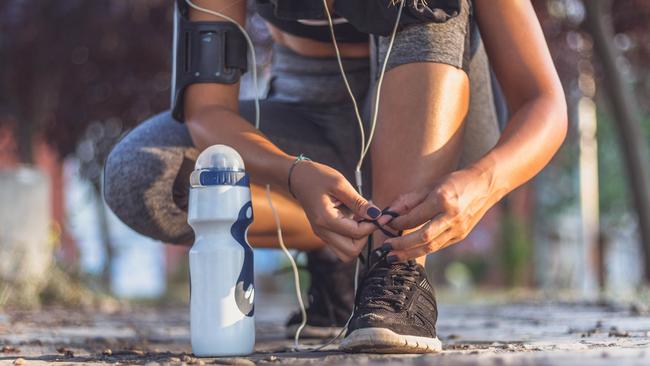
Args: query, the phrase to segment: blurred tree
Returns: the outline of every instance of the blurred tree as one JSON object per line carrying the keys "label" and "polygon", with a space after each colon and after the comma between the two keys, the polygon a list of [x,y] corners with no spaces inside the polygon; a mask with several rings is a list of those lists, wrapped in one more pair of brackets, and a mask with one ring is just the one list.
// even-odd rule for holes
{"label": "blurred tree", "polygon": [[[157,111],[165,109],[168,104],[169,72],[171,35],[171,7],[163,0],[142,2],[120,1],[105,2],[74,0],[38,1],[9,1],[0,10],[3,33],[12,35],[5,40],[4,46],[7,56],[3,89],[9,92],[9,103],[15,107],[23,125],[30,126],[31,133],[46,133],[49,143],[65,156],[75,151],[78,142],[84,139],[91,120],[106,125],[109,133],[115,134]],[[102,134],[102,130],[95,125],[93,135]]]}
{"label": "blurred tree", "polygon": [[648,147],[641,125],[640,113],[637,107],[638,103],[618,65],[621,58],[618,50],[614,45],[614,35],[609,11],[612,7],[612,2],[607,0],[584,2],[587,15],[586,24],[593,38],[598,58],[603,68],[603,78],[608,99],[611,104],[624,155],[635,208],[637,213],[640,233],[645,260],[645,276],[646,282],[650,283],[650,162],[648,158]]}
{"label": "blurred tree", "polygon": [[[570,108],[575,102],[575,92],[580,89],[581,80],[578,73],[593,66],[576,61],[595,48],[593,71],[597,82],[599,163],[601,212],[606,218],[605,222],[619,222],[628,212],[638,217],[642,249],[645,255],[645,279],[650,282],[650,220],[644,202],[648,185],[643,183],[648,165],[642,161],[649,159],[647,148],[643,147],[650,141],[650,120],[647,115],[650,110],[650,22],[650,2],[643,0],[608,1],[602,0],[533,0],[557,68],[564,85]],[[573,132],[547,171],[562,176],[571,176],[574,164],[571,152],[576,145],[574,125]],[[632,107],[625,113],[636,121],[622,121],[619,112],[626,104]],[[603,27],[606,33],[592,28],[596,21]],[[604,39],[610,48],[603,53]],[[621,93],[617,86],[629,91]],[[646,112],[646,117],[642,118],[641,112]],[[631,127],[627,122],[631,122],[637,127]],[[635,140],[630,143],[626,136]],[[597,15],[593,10],[601,10]]]}
{"label": "blurred tree", "polygon": [[111,147],[124,131],[155,112],[166,109],[169,102],[169,80],[172,8],[168,1],[158,0],[141,1],[25,0],[6,0],[0,3],[0,98],[0,102],[9,107],[18,120],[16,131],[21,161],[31,163],[34,138],[42,138],[57,151],[62,158],[73,153],[81,160],[81,175],[91,181],[96,191],[98,215],[101,221],[102,241],[109,257],[104,274],[107,280],[110,263],[111,247],[106,216],[100,193],[100,179],[103,162]]}

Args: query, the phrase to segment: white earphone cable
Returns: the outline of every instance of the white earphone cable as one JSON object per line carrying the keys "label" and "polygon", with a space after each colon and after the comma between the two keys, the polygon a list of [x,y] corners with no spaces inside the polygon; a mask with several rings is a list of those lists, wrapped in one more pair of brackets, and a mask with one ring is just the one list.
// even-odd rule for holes
{"label": "white earphone cable", "polygon": [[397,18],[392,31],[389,43],[379,76],[377,83],[377,87],[376,92],[371,120],[370,133],[362,153],[356,169],[360,170],[362,164],[365,157],[368,152],[373,139],[377,120],[378,110],[383,81],[389,57],[391,53],[399,24],[404,4],[404,0],[402,0],[398,11]]}
{"label": "white earphone cable", "polygon": [[[365,131],[359,107],[358,106],[357,101],[353,93],[343,66],[341,55],[336,39],[332,17],[328,7],[327,0],[322,0],[328,22],[330,33],[337,58],[338,66],[346,88],[351,100],[357,121],[360,135],[360,143],[361,147],[359,159],[360,163],[363,159],[363,153],[366,141],[365,140]],[[359,163],[355,172],[355,176],[357,189],[361,195],[362,193],[362,181],[359,167]]]}
{"label": "white earphone cable", "polygon": [[294,348],[299,349],[299,336],[306,324],[307,315],[299,283],[299,275],[297,266],[295,260],[284,243],[281,227],[280,218],[273,204],[271,194],[270,185],[266,184],[266,196],[276,224],[276,231],[279,244],[282,250],[289,260],[291,266],[293,271],[294,280],[296,295],[299,305],[302,317],[302,321],[294,336]]}
{"label": "white earphone cable", "polygon": [[391,53],[404,5],[404,0],[400,0],[400,5],[395,23],[392,30],[389,43],[379,76],[373,106],[373,112],[371,117],[370,132],[367,142],[365,139],[365,131],[358,104],[349,84],[349,82],[345,73],[339,48],[335,36],[333,22],[326,0],[322,0],[325,8],[325,13],[327,17],[331,35],[342,77],[347,90],[352,102],[359,127],[361,139],[361,146],[360,155],[355,170],[355,181],[359,194],[363,194],[361,168],[366,155],[369,150],[374,135],[382,86],[388,59]]}

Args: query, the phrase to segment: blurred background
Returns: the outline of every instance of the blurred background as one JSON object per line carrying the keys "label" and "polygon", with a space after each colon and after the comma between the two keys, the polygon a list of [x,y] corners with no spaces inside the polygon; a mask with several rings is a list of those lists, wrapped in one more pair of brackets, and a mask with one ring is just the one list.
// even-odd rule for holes
{"label": "blurred background", "polygon": [[[187,248],[162,244],[135,233],[121,223],[104,204],[101,197],[103,160],[120,136],[145,119],[169,107],[172,27],[172,2],[167,0],[109,1],[58,0],[0,0],[0,305],[38,306],[42,304],[91,304],[103,300],[167,302],[187,302]],[[436,285],[451,298],[491,297],[590,300],[625,300],[647,296],[650,273],[650,87],[650,1],[534,0],[534,4],[566,93],[570,117],[570,132],[560,152],[539,176],[494,207],[464,242],[436,254],[430,264]],[[258,284],[266,292],[292,293],[287,261],[278,250],[256,250],[256,272]],[[262,75],[269,62],[270,38],[260,18],[251,13],[248,26],[257,46],[259,68]],[[244,78],[242,93],[249,97],[253,93],[249,79]]]}

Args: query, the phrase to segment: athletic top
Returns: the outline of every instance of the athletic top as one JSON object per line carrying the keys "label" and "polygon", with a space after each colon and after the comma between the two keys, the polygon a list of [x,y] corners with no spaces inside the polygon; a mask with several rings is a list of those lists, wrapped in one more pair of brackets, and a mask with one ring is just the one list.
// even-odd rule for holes
{"label": "athletic top", "polygon": [[[323,42],[331,42],[331,37],[328,20],[326,19],[311,19],[307,18],[297,19],[289,14],[277,13],[275,4],[258,2],[257,5],[257,13],[265,20],[277,28],[287,33]],[[338,42],[351,43],[366,42],[369,35],[358,30],[345,19],[334,14],[332,14],[335,35]],[[321,18],[322,10],[322,5],[317,10],[318,18]],[[301,14],[308,16],[313,14]],[[322,4],[320,0],[317,2]]]}
{"label": "athletic top", "polygon": [[[363,42],[368,40],[368,34],[373,34],[385,36],[389,35],[397,17],[400,2],[395,0],[339,0],[334,2],[334,10],[332,15],[337,42]],[[256,0],[257,11],[262,18],[281,30],[290,34],[325,42],[331,41],[331,37],[328,22],[324,13],[322,0]],[[400,21],[400,26],[421,23],[442,23],[460,14],[460,0],[404,0],[405,4]]]}

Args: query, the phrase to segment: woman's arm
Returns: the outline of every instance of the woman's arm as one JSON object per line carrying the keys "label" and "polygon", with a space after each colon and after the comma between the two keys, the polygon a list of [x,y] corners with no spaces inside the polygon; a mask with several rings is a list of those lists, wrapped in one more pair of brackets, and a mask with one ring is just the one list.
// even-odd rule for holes
{"label": "woman's arm", "polygon": [[[282,187],[286,186],[287,173],[292,163],[294,158],[285,153],[268,140],[265,136],[239,115],[238,101],[240,82],[234,84],[202,83],[190,85],[185,94],[184,106],[187,125],[196,148],[202,150],[214,144],[224,144],[234,147],[242,156],[248,170],[255,181],[262,183],[268,183]],[[233,0],[192,0],[196,5],[219,12],[234,19],[241,24],[245,24],[246,12],[246,2],[237,2],[233,4]],[[224,21],[224,19],[191,8],[190,19],[194,21]]]}
{"label": "woman's arm", "polygon": [[[260,184],[272,184],[286,192],[289,171],[296,158],[285,153],[252,125],[239,115],[238,106],[239,84],[206,84],[190,85],[185,94],[184,102],[186,121],[192,139],[197,149],[202,150],[214,144],[226,144],[237,150],[242,157],[253,182]],[[372,220],[376,219],[379,214],[379,210],[359,195],[341,173],[327,166],[314,162],[301,162],[293,171],[291,179],[293,193],[302,206],[315,234],[332,247],[334,252],[343,260],[348,260],[354,257],[365,243],[365,237],[373,231],[374,227],[371,223],[358,223],[341,212],[339,205],[345,205],[358,216]],[[246,1],[234,2],[230,0],[191,0],[197,5],[223,14],[232,18],[241,24],[245,23]],[[192,21],[218,21],[224,19],[192,9],[190,15]]]}
{"label": "woman's arm", "polygon": [[474,165],[478,168],[492,173],[494,189],[504,192],[494,202],[535,176],[550,160],[559,148],[565,138],[567,129],[567,111],[564,93],[538,20],[530,2],[519,0],[475,0],[475,6],[477,19],[490,61],[505,94],[511,117],[496,147]]}
{"label": "woman's arm", "polygon": [[442,249],[465,238],[487,210],[504,196],[536,175],[550,160],[560,146],[566,134],[567,126],[566,104],[563,91],[540,26],[530,1],[514,0],[475,0],[476,15],[489,58],[507,99],[511,117],[497,145],[483,157],[467,168],[453,173],[443,178],[437,185],[401,196],[391,205],[391,209],[403,215],[389,223],[393,228],[401,230],[424,226],[405,236],[387,241],[386,249],[391,251],[394,260],[413,258]]}

